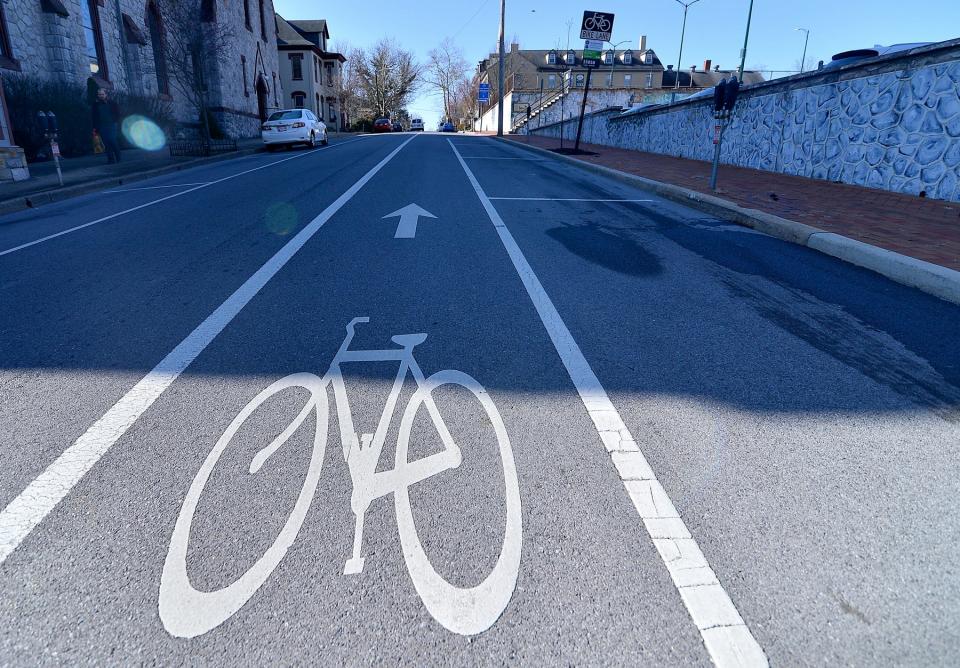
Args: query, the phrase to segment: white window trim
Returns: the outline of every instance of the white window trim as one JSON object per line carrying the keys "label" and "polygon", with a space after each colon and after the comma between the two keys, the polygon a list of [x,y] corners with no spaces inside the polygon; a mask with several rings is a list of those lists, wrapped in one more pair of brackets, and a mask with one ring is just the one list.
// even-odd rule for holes
{"label": "white window trim", "polygon": [[633,65],[633,55],[632,51],[625,51],[622,56],[622,60],[623,64],[628,65]]}

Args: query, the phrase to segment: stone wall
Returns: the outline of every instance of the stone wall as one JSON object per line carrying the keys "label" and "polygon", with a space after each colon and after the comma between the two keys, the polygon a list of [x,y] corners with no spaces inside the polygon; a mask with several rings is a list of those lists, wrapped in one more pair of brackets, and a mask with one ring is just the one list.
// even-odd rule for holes
{"label": "stone wall", "polygon": [[[833,70],[802,74],[744,88],[731,123],[725,133],[722,158],[723,163],[821,179],[960,202],[960,40],[953,40],[884,57],[877,57]],[[588,116],[584,123],[584,139],[589,142],[701,160],[712,160],[714,123],[711,97],[637,110],[599,112]],[[575,137],[576,122],[565,122],[532,129],[537,135]]]}

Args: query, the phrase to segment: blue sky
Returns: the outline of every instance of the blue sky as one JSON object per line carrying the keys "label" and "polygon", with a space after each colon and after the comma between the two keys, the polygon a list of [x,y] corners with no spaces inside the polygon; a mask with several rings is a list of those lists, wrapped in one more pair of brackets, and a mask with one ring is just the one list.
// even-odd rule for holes
{"label": "blue sky", "polygon": [[[828,60],[833,53],[849,49],[906,42],[937,41],[960,37],[960,2],[956,0],[871,0],[756,0],[746,65],[778,70],[793,69],[802,56],[804,35],[796,27],[811,29],[808,58]],[[429,50],[447,36],[454,36],[469,62],[474,64],[496,47],[500,0],[453,1],[449,0],[419,0],[403,2],[353,2],[319,3],[314,0],[274,0],[277,11],[288,19],[327,19],[334,44],[365,46],[384,36],[392,37],[424,61]],[[614,41],[628,40],[634,46],[643,34],[665,64],[676,64],[683,9],[673,0],[507,0],[507,39],[516,34],[523,48],[550,48],[567,42],[567,21],[575,19],[570,41],[579,49],[578,26],[584,9],[615,12]],[[701,66],[707,58],[727,69],[738,66],[749,0],[701,0],[689,9],[682,67]],[[442,114],[441,100],[426,89],[412,103],[410,112],[421,115],[432,128]]]}

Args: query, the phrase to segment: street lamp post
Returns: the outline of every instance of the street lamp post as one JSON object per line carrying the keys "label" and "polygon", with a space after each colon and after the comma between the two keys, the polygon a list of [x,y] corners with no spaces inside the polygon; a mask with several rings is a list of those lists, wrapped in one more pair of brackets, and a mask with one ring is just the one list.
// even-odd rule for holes
{"label": "street lamp post", "polygon": [[501,0],[500,7],[499,42],[499,60],[498,65],[499,97],[497,127],[497,137],[503,137],[503,125],[505,92],[505,65],[504,61],[505,57],[504,31],[505,15],[505,0]]}
{"label": "street lamp post", "polygon": [[616,60],[616,51],[617,47],[623,44],[629,43],[631,40],[624,40],[615,44],[608,41],[607,43],[611,44],[613,55],[611,70],[609,74],[609,86],[607,87],[613,88],[613,77],[615,72]]}
{"label": "street lamp post", "polygon": [[738,75],[738,79],[742,84],[745,66],[745,62],[750,29],[752,17],[752,11],[754,3],[753,0],[750,1],[744,44],[741,54],[741,61]]}
{"label": "street lamp post", "polygon": [[684,7],[684,11],[681,36],[680,47],[676,72],[676,77],[675,88],[679,90],[679,77],[682,60],[682,54],[685,35],[685,28],[687,17],[687,13],[690,6],[701,0],[692,0],[688,2],[684,2],[683,0],[674,0]]}
{"label": "street lamp post", "polygon": [[805,28],[798,28],[794,29],[798,31],[803,31],[805,34],[805,39],[802,60],[801,58],[800,65],[800,73],[804,72],[805,68],[805,61],[807,52],[807,48],[809,39],[810,30]]}

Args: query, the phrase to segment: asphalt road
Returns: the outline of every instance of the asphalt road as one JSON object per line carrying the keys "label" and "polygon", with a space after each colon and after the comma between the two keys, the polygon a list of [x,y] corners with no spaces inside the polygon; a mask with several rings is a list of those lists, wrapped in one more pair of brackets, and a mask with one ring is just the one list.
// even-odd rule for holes
{"label": "asphalt road", "polygon": [[402,134],[354,138],[321,150],[250,156],[0,218],[0,425],[5,436],[0,481],[0,656],[2,664],[332,664],[955,665],[960,657],[960,482],[960,308],[851,266],[494,140],[476,137]]}

